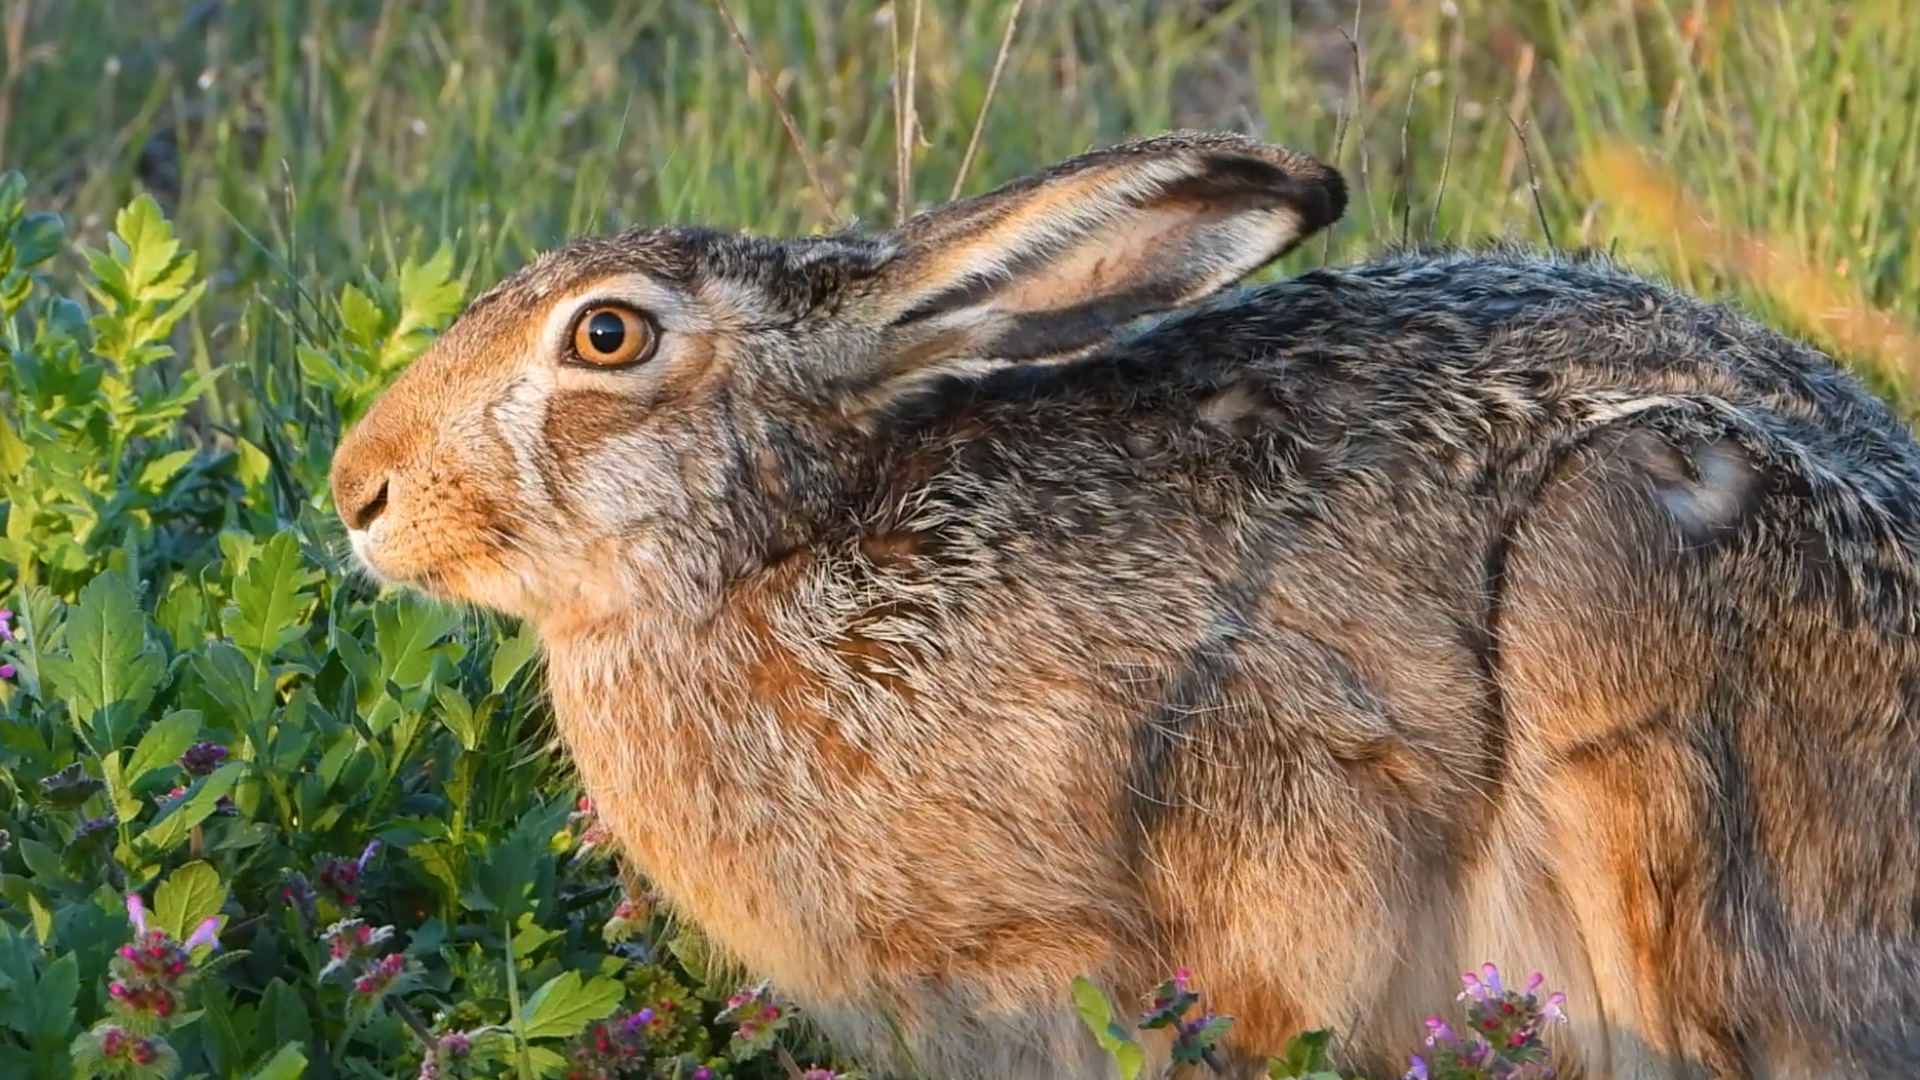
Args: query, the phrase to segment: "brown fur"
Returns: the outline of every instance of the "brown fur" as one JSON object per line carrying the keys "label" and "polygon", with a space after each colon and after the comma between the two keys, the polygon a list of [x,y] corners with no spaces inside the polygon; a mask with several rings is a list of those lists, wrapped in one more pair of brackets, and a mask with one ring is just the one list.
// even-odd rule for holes
{"label": "brown fur", "polygon": [[[386,579],[530,618],[544,640],[556,713],[585,785],[629,856],[683,913],[882,1071],[952,1080],[1092,1080],[1110,1069],[1067,1005],[1069,980],[1086,973],[1126,1004],[1181,964],[1235,1022],[1229,1051],[1246,1077],[1300,1027],[1337,1026],[1351,1065],[1396,1076],[1423,1018],[1482,960],[1545,973],[1570,996],[1563,1077],[1802,1079],[1920,1074],[1920,571],[1920,447],[1886,408],[1824,357],[1746,320],[1588,258],[1413,250],[1232,294],[1226,286],[1341,215],[1345,188],[1324,165],[1238,137],[1181,133],[1096,152],[880,235],[771,241],[689,228],[571,242],[482,295],[341,443],[333,490],[366,565]],[[660,355],[626,372],[584,371],[561,362],[569,315],[611,297],[661,321]],[[1149,313],[1162,321],[1120,340],[1120,323]]]}

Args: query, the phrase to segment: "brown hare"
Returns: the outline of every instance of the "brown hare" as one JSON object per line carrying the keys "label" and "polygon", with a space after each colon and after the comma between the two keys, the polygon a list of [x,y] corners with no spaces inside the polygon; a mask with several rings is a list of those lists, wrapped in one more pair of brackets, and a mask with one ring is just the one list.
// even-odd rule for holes
{"label": "brown hare", "polygon": [[543,639],[553,707],[585,786],[628,856],[682,913],[884,1075],[957,1080],[1094,1080],[1113,1070],[1070,1009],[1070,980],[1086,973],[1126,1007],[1178,965],[1235,1019],[1226,1064],[1247,1078],[1299,1028],[1336,1027],[1349,1067],[1397,1077],[1422,1023],[1481,961],[1545,973],[1569,995],[1562,1078],[1920,1076],[1920,451],[1899,419],[1826,356],[1590,256],[1413,250],[1235,292],[1234,283],[1342,216],[1348,196],[1338,173],[1302,155],[1234,135],[1176,133],[1099,150],[880,234],[768,240],[695,228],[644,229],[566,243],[480,296],[343,439],[331,486],[358,558],[377,579],[529,619]]}

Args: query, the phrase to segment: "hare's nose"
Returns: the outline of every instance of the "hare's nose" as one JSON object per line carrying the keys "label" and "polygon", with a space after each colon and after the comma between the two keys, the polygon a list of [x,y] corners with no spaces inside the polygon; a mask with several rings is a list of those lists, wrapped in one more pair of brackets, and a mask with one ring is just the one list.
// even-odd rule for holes
{"label": "hare's nose", "polygon": [[389,494],[389,478],[384,475],[373,475],[365,478],[354,490],[337,493],[336,497],[341,515],[348,527],[354,530],[364,530],[373,524],[387,507]]}

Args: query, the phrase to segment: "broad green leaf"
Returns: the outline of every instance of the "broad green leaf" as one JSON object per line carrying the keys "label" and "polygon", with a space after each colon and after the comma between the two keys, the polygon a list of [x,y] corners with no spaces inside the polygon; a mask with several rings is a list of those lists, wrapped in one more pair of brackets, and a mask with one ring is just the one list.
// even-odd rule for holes
{"label": "broad green leaf", "polygon": [[130,788],[136,786],[148,773],[175,765],[179,756],[192,745],[201,727],[202,716],[198,711],[183,710],[170,713],[154,724],[143,736],[135,748],[123,774],[126,785]]}
{"label": "broad green leaf", "polygon": [[407,849],[407,855],[416,861],[434,882],[444,887],[444,896],[449,899],[457,899],[460,891],[458,875],[455,868],[453,847],[444,841],[426,841],[410,845]]}
{"label": "broad green leaf", "polygon": [[304,1075],[308,1062],[300,1042],[287,1042],[271,1058],[250,1074],[249,1080],[299,1080]]}
{"label": "broad green leaf", "polygon": [[44,967],[32,997],[37,1020],[36,1041],[42,1044],[66,1044],[73,1023],[79,986],[77,959],[73,953],[69,952]]}
{"label": "broad green leaf", "polygon": [[90,727],[101,712],[119,706],[103,734],[114,741],[129,728],[154,694],[166,672],[159,651],[146,640],[146,619],[127,580],[117,571],[106,571],[95,577],[80,593],[77,604],[69,613],[66,633],[67,655],[43,658],[43,674],[55,694],[67,699],[77,724]]}
{"label": "broad green leaf", "polygon": [[511,680],[537,653],[539,645],[538,636],[531,624],[522,624],[514,635],[500,640],[493,654],[490,671],[490,687],[494,693],[503,692]]}
{"label": "broad green leaf", "polygon": [[196,861],[181,866],[172,872],[156,891],[154,899],[154,921],[177,941],[183,941],[205,920],[216,916],[226,901],[228,890],[215,869],[206,862]]}
{"label": "broad green leaf", "polygon": [[288,1044],[310,1045],[314,1037],[311,1015],[298,990],[282,979],[275,978],[268,985],[262,997],[262,1019],[255,1037],[283,1048]]}
{"label": "broad green leaf", "polygon": [[1136,1080],[1144,1066],[1144,1052],[1114,1020],[1111,1004],[1098,986],[1083,976],[1076,976],[1072,982],[1072,997],[1076,1011],[1104,1050],[1114,1058],[1123,1080]]}
{"label": "broad green leaf", "polygon": [[477,716],[474,709],[455,687],[444,685],[435,688],[434,696],[440,707],[438,713],[443,723],[457,738],[463,749],[471,752],[477,749],[483,736],[484,717]]}
{"label": "broad green leaf", "polygon": [[528,998],[523,1009],[526,1038],[566,1038],[578,1034],[589,1024],[610,1014],[619,1004],[625,993],[624,983],[600,976],[584,981],[578,971],[567,971],[545,983]]}
{"label": "broad green leaf", "polygon": [[279,532],[260,549],[233,585],[234,605],[223,614],[223,628],[239,650],[257,666],[266,664],[272,657],[303,634],[315,599],[308,590],[323,576],[306,564],[297,539],[291,531]]}
{"label": "broad green leaf", "polygon": [[142,807],[138,799],[132,794],[131,787],[123,772],[120,751],[116,750],[103,755],[100,759],[102,769],[102,777],[113,805],[116,816],[121,823],[131,822],[139,813]]}
{"label": "broad green leaf", "polygon": [[416,600],[409,597],[382,606],[376,613],[376,648],[380,656],[382,680],[394,683],[404,690],[413,689],[425,681],[432,672],[434,647],[457,628],[460,616],[453,607]]}
{"label": "broad green leaf", "polygon": [[193,827],[201,823],[215,811],[218,800],[230,792],[248,766],[243,762],[228,762],[206,778],[185,801],[157,820],[138,836],[137,841],[156,856],[170,852],[186,841]]}
{"label": "broad green leaf", "polygon": [[63,221],[57,214],[41,212],[27,215],[14,227],[12,237],[16,254],[16,269],[24,269],[46,261],[58,252],[65,230]]}

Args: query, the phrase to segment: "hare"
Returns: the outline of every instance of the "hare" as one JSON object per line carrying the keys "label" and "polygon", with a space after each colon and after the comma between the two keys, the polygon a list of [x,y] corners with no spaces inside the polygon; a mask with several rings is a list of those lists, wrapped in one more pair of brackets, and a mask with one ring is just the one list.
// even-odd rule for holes
{"label": "hare", "polygon": [[1180,132],[1096,150],[885,232],[775,240],[676,226],[575,240],[541,256],[476,299],[341,440],[330,485],[358,561],[374,580],[528,619],[541,637],[559,732],[624,855],[722,949],[769,981],[878,1074],[954,1080],[1095,1080],[1115,1072],[1070,1007],[1070,980],[1084,973],[1126,1008],[1179,965],[1234,1022],[1221,1061],[1243,1078],[1301,1028],[1333,1026],[1345,1068],[1398,1077],[1427,1017],[1481,961],[1545,973],[1567,992],[1571,1023],[1555,1030],[1563,1078],[1914,1077],[1920,1068],[1920,447],[1888,407],[1814,349],[1590,256],[1414,249],[1248,288],[1243,278],[1343,216],[1348,195],[1338,172],[1304,155],[1236,135]]}

